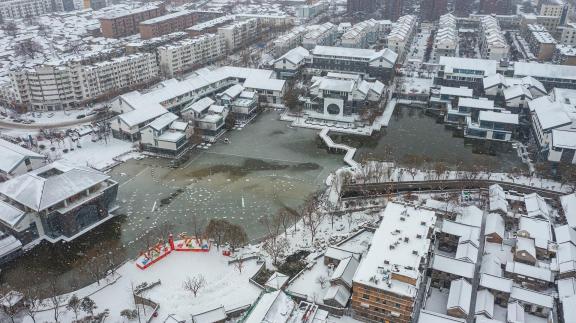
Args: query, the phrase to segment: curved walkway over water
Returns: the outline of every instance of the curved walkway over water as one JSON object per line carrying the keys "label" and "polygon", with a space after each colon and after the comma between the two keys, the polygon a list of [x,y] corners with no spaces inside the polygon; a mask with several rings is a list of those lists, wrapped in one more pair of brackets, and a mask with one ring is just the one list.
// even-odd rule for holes
{"label": "curved walkway over water", "polygon": [[353,148],[347,145],[334,143],[334,142],[328,135],[329,129],[328,127],[324,127],[319,134],[319,135],[330,149],[344,150],[346,153],[344,157],[344,162],[350,166],[356,169],[360,169],[360,164],[353,159],[356,152],[356,148]]}

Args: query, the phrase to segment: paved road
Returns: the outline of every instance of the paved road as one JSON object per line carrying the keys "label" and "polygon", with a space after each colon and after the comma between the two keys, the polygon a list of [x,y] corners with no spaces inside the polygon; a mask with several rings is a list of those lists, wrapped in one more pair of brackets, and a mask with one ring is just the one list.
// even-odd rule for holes
{"label": "paved road", "polygon": [[522,193],[530,193],[535,192],[544,197],[551,198],[557,198],[565,193],[541,188],[508,182],[504,182],[493,180],[478,179],[474,180],[441,180],[390,182],[365,184],[348,184],[343,187],[343,196],[348,197],[361,196],[369,192],[376,195],[394,192],[394,193],[408,191],[441,191],[453,189],[463,190],[468,189],[488,188],[491,184],[498,184],[508,190],[513,190]]}
{"label": "paved road", "polygon": [[484,253],[485,241],[485,237],[484,237],[486,225],[487,212],[484,210],[481,223],[479,245],[477,257],[475,265],[475,270],[474,277],[472,281],[472,291],[469,312],[467,319],[467,323],[473,323],[475,318],[477,295],[480,280],[482,259]]}
{"label": "paved road", "polygon": [[64,121],[60,121],[48,123],[34,123],[30,124],[16,123],[5,120],[0,120],[0,128],[17,129],[37,129],[58,128],[71,126],[89,123],[98,119],[98,115],[94,115],[79,119],[73,119]]}

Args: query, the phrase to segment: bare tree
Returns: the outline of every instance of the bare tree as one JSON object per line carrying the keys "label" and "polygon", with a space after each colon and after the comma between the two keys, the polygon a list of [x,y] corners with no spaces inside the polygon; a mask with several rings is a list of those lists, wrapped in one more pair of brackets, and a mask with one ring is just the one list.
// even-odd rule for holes
{"label": "bare tree", "polygon": [[268,216],[266,215],[259,219],[258,222],[262,225],[263,225],[266,230],[266,233],[269,238],[276,239],[276,238],[280,233],[282,225],[282,222],[280,217],[276,215],[272,216]]}
{"label": "bare tree", "polygon": [[53,317],[55,322],[58,322],[60,314],[61,314],[60,310],[60,306],[64,304],[66,298],[62,296],[62,289],[58,285],[55,274],[51,274],[48,280],[47,291],[48,297],[48,301],[53,308]]}
{"label": "bare tree", "polygon": [[274,266],[278,264],[278,259],[284,255],[289,249],[289,243],[287,239],[283,237],[275,238],[271,237],[265,241],[263,245],[263,248],[272,258]]}
{"label": "bare tree", "polygon": [[237,269],[239,273],[242,273],[242,271],[244,267],[245,263],[244,264],[245,260],[243,256],[244,255],[240,255],[233,264],[236,269]]}
{"label": "bare tree", "polygon": [[214,240],[218,249],[225,242],[227,223],[227,221],[220,219],[211,219],[205,229],[205,236],[206,236]]}
{"label": "bare tree", "polygon": [[20,293],[16,291],[5,288],[0,289],[0,301],[2,304],[0,307],[0,309],[5,316],[9,318],[12,323],[15,323],[15,318],[19,311],[18,307],[18,303],[20,299]]}
{"label": "bare tree", "polygon": [[309,198],[305,201],[304,205],[301,210],[301,217],[304,225],[308,230],[310,234],[311,242],[314,243],[315,238],[317,234],[319,227],[323,221],[325,214],[320,208],[321,204],[318,196],[315,194]]}
{"label": "bare tree", "polygon": [[81,300],[76,296],[78,295],[74,294],[69,298],[67,305],[66,304],[66,308],[74,313],[76,322],[78,319],[78,314],[81,309]]}
{"label": "bare tree", "polygon": [[30,317],[31,321],[35,323],[36,312],[37,312],[39,308],[43,305],[44,301],[41,296],[39,287],[37,282],[32,283],[26,288],[23,291],[24,311],[26,315]]}
{"label": "bare tree", "polygon": [[325,288],[325,286],[328,282],[328,278],[326,276],[322,275],[321,275],[316,278],[316,282],[320,284],[321,288]]}
{"label": "bare tree", "polygon": [[445,174],[448,169],[445,163],[441,162],[436,162],[435,164],[434,162],[433,168],[435,172],[436,176],[436,180],[440,180],[444,174]]}
{"label": "bare tree", "polygon": [[100,281],[106,277],[108,267],[108,263],[105,257],[95,256],[88,261],[88,266],[85,267],[88,274],[96,281],[98,285],[100,285]]}
{"label": "bare tree", "polygon": [[192,277],[187,277],[183,284],[183,288],[188,291],[192,293],[193,293],[194,297],[196,297],[200,289],[201,289],[206,286],[206,281],[203,275],[200,274]]}
{"label": "bare tree", "polygon": [[285,208],[281,208],[283,209],[280,209],[276,215],[276,216],[282,225],[283,230],[285,235],[287,235],[287,230],[290,224],[292,217],[289,210]]}
{"label": "bare tree", "polygon": [[225,233],[225,240],[230,246],[233,251],[237,248],[244,245],[248,242],[248,237],[243,227],[237,224],[233,224],[226,221],[227,225]]}
{"label": "bare tree", "polygon": [[38,55],[36,54],[42,53],[43,49],[41,45],[37,42],[34,40],[30,39],[26,39],[17,43],[14,47],[14,48],[16,55],[23,56],[27,56],[33,59]]}

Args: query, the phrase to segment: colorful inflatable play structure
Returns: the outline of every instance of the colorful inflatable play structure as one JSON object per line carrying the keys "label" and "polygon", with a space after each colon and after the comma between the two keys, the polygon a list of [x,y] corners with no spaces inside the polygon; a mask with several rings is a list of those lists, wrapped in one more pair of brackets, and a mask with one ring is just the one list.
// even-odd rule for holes
{"label": "colorful inflatable play structure", "polygon": [[167,244],[162,239],[155,245],[140,254],[140,255],[136,260],[137,267],[141,269],[145,269],[164,258],[172,252],[178,251],[206,252],[210,251],[211,244],[206,238],[190,237],[183,233],[179,235],[179,240],[174,240],[173,235],[170,233]]}

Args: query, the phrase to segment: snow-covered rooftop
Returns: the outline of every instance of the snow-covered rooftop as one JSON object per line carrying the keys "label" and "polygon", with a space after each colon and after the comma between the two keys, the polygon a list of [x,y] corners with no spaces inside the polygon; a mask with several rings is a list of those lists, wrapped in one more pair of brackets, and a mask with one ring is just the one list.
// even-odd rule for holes
{"label": "snow-covered rooftop", "polygon": [[562,196],[560,199],[563,210],[569,226],[573,227],[571,228],[576,228],[576,193],[572,193],[572,194]]}
{"label": "snow-covered rooftop", "polygon": [[457,280],[452,281],[450,285],[450,289],[447,306],[447,310],[454,309],[458,309],[467,315],[469,311],[472,294],[472,287],[470,283],[462,278]]}
{"label": "snow-covered rooftop", "polygon": [[512,287],[511,296],[510,294],[511,299],[515,299],[525,303],[533,304],[541,306],[547,308],[552,309],[554,305],[554,299],[552,296],[542,293],[527,289],[519,287],[514,286]]}
{"label": "snow-covered rooftop", "polygon": [[2,139],[0,139],[0,172],[9,173],[13,171],[14,169],[28,158],[31,159],[43,159],[46,157],[39,154]]}
{"label": "snow-covered rooftop", "polygon": [[434,312],[426,310],[421,310],[419,316],[418,323],[463,323],[467,321],[464,319],[454,317],[447,315]]}
{"label": "snow-covered rooftop", "polygon": [[519,123],[519,118],[518,114],[489,111],[480,111],[479,116],[479,121],[484,121],[488,122],[501,123],[516,125]]}
{"label": "snow-covered rooftop", "polygon": [[494,101],[486,99],[478,99],[465,97],[461,97],[458,101],[458,105],[461,106],[486,110],[492,110],[495,108],[494,103]]}
{"label": "snow-covered rooftop", "polygon": [[447,73],[455,73],[463,71],[480,71],[484,74],[478,75],[479,77],[484,76],[496,74],[497,62],[493,60],[476,59],[472,58],[451,57],[441,56],[439,62],[440,65],[444,66],[444,71]]}
{"label": "snow-covered rooftop", "polygon": [[41,211],[79,193],[83,192],[88,189],[110,178],[109,176],[89,168],[60,162],[56,162],[19,176],[0,184],[0,194],[4,195],[11,199],[36,211]]}
{"label": "snow-covered rooftop", "polygon": [[418,209],[412,206],[407,206],[395,203],[389,203],[382,214],[382,223],[375,233],[372,242],[372,247],[363,259],[354,277],[354,282],[380,289],[386,290],[397,294],[411,297],[415,295],[417,287],[404,281],[396,280],[394,276],[403,276],[410,280],[418,281],[421,274],[419,268],[422,258],[426,257],[429,249],[430,241],[428,237],[429,230],[434,226],[436,219],[435,213],[428,210]]}
{"label": "snow-covered rooftop", "polygon": [[294,309],[295,305],[294,301],[281,290],[263,294],[259,300],[248,315],[244,320],[245,323],[269,323],[286,322]]}
{"label": "snow-covered rooftop", "polygon": [[470,99],[473,95],[473,90],[467,87],[455,87],[441,86],[440,89],[440,95],[446,95],[462,97],[470,97]]}
{"label": "snow-covered rooftop", "polygon": [[514,62],[514,76],[528,76],[544,78],[557,79],[576,80],[576,66],[561,65],[549,64],[538,63],[532,62]]}
{"label": "snow-covered rooftop", "polygon": [[435,254],[432,263],[432,269],[451,274],[470,279],[474,277],[475,264],[471,262],[465,260],[461,260],[447,256],[439,254]]}

